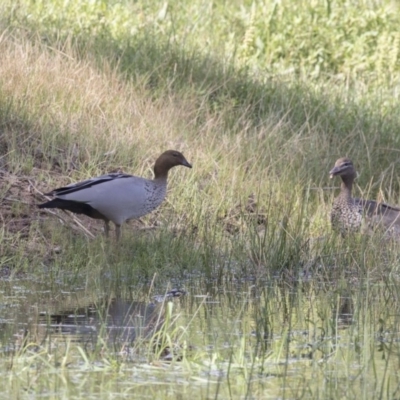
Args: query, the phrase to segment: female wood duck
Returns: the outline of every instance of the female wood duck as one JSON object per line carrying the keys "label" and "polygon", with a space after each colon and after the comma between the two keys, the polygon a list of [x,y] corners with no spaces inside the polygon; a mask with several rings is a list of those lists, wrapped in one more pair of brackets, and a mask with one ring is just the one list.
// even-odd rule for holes
{"label": "female wood duck", "polygon": [[334,200],[331,212],[331,220],[332,228],[340,233],[344,236],[352,232],[360,231],[363,219],[365,219],[369,228],[374,228],[378,227],[383,228],[389,234],[400,234],[400,208],[371,200],[352,198],[352,188],[354,180],[357,176],[356,171],[352,162],[349,158],[341,158],[336,161],[334,168],[330,172],[330,177],[340,176],[342,180],[341,189],[339,194]]}

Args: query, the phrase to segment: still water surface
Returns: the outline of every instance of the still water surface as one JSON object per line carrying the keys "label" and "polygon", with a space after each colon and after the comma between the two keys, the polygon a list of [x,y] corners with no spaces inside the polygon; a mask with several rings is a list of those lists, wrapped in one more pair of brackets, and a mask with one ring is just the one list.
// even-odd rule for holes
{"label": "still water surface", "polygon": [[[396,303],[383,305],[382,289],[379,285],[365,296],[360,295],[359,288],[327,290],[327,286],[314,283],[296,284],[285,282],[236,282],[223,285],[207,282],[185,285],[185,291],[175,291],[167,288],[139,290],[125,296],[80,288],[69,290],[61,284],[56,288],[27,279],[3,279],[0,284],[0,304],[1,376],[8,381],[4,396],[23,398],[187,398],[248,398],[263,399],[286,398],[373,398],[385,392],[385,399],[400,396],[398,313]],[[376,302],[371,304],[371,296],[375,293]]]}

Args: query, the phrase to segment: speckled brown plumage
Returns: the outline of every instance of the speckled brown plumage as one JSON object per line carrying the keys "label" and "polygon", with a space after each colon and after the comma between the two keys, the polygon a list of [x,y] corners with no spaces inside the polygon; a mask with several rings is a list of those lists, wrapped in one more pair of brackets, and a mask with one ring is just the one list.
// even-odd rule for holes
{"label": "speckled brown plumage", "polygon": [[363,224],[363,219],[365,219],[365,232],[369,232],[373,231],[377,228],[382,230],[386,236],[393,236],[400,237],[400,208],[391,206],[384,203],[368,200],[353,198],[351,195],[353,183],[357,175],[355,168],[351,160],[347,158],[341,158],[336,161],[334,168],[330,172],[330,177],[339,176],[342,178],[341,191],[334,201],[331,212],[331,220],[332,228],[344,236],[350,233],[359,231]]}
{"label": "speckled brown plumage", "polygon": [[331,221],[332,227],[335,231],[339,232],[344,236],[349,233],[357,232],[361,229],[363,208],[359,201],[351,197],[352,186],[355,178],[356,178],[356,172],[351,160],[347,158],[341,158],[336,161],[334,168],[330,172],[330,177],[332,178],[338,175],[341,177],[342,181],[340,194],[335,198],[331,212]]}

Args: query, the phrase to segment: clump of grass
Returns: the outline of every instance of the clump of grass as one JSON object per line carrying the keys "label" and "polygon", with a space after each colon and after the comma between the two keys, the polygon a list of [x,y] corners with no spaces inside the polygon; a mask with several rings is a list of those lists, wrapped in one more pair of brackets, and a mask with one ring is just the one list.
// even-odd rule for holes
{"label": "clump of grass", "polygon": [[[398,83],[399,19],[396,6],[391,1],[333,1],[297,2],[287,1],[277,2],[266,0],[252,4],[243,4],[237,1],[231,2],[229,7],[219,1],[208,7],[200,1],[193,1],[189,7],[184,1],[161,5],[155,1],[131,3],[112,3],[102,0],[93,1],[89,4],[79,1],[72,1],[67,4],[54,0],[50,3],[26,0],[15,4],[6,2],[3,7],[9,23],[17,26],[26,25],[34,29],[38,28],[48,37],[71,35],[98,42],[99,46],[107,42],[122,53],[130,46],[142,44],[145,38],[164,37],[167,44],[183,46],[183,52],[197,49],[202,54],[216,54],[254,71],[263,71],[267,77],[281,75],[288,77],[299,76],[309,79],[325,79],[327,75],[333,75],[342,82],[352,82],[355,78],[378,83]],[[130,60],[150,70],[155,65],[146,63],[154,59],[154,53],[140,52]]]}
{"label": "clump of grass", "polygon": [[[263,123],[255,126],[253,102],[258,97],[247,97],[248,107],[240,110],[226,99],[215,110],[215,103],[209,101],[209,93],[199,93],[191,86],[174,94],[167,90],[168,95],[154,96],[143,79],[127,79],[116,68],[104,61],[101,70],[90,52],[85,61],[78,57],[76,49],[67,42],[56,44],[56,50],[28,37],[15,38],[5,34],[1,43],[5,61],[1,66],[4,79],[2,112],[6,134],[2,138],[4,150],[2,161],[10,175],[27,175],[32,185],[44,193],[53,187],[119,168],[142,176],[151,176],[150,170],[156,156],[167,148],[179,148],[195,166],[194,171],[174,171],[171,175],[171,191],[161,214],[175,218],[178,232],[197,231],[194,241],[203,242],[211,234],[210,246],[225,249],[239,248],[235,235],[226,231],[226,223],[232,213],[245,208],[249,196],[256,197],[257,211],[266,214],[268,222],[267,234],[260,240],[258,235],[247,237],[253,228],[248,229],[241,222],[237,224],[245,243],[253,241],[252,250],[242,253],[263,269],[274,270],[300,264],[310,236],[324,235],[330,230],[327,217],[332,191],[327,197],[320,187],[327,183],[327,174],[334,161],[330,148],[351,145],[355,160],[371,159],[368,140],[393,143],[389,128],[395,128],[398,121],[394,116],[382,136],[374,131],[376,123],[367,126],[363,119],[367,110],[361,109],[359,118],[349,111],[340,122],[350,124],[353,118],[362,126],[333,138],[327,126],[335,122],[327,116],[331,114],[340,117],[339,99],[333,89],[333,98],[306,95],[300,104],[294,101],[302,94],[300,86],[293,90],[286,116],[283,108],[275,112],[276,105],[266,106],[258,117]],[[260,94],[253,81],[249,77],[247,89],[255,96]],[[23,194],[26,203],[32,203],[32,187]],[[6,191],[4,197],[19,200],[19,194]],[[33,207],[21,206],[17,214],[32,212]],[[390,188],[395,191],[399,183],[392,174]],[[151,224],[158,218],[156,214],[146,220]],[[304,122],[299,126],[294,119],[296,115]],[[228,118],[231,122],[232,130],[225,129]],[[387,158],[392,172],[394,162]],[[42,199],[38,194],[33,201],[38,202]],[[37,235],[39,229],[33,229],[31,235]],[[363,170],[360,183],[367,175]],[[224,84],[229,89],[228,79]],[[216,254],[214,250],[205,253]]]}
{"label": "clump of grass", "polygon": [[[320,398],[328,393],[334,397],[342,393],[343,387],[335,383],[339,379],[347,383],[350,390],[358,395],[367,376],[374,386],[373,395],[396,391],[395,370],[394,365],[398,348],[396,321],[392,311],[397,309],[396,285],[377,285],[367,277],[354,275],[351,279],[344,275],[339,279],[326,276],[320,281],[314,278],[306,282],[271,279],[260,285],[232,280],[221,285],[216,280],[209,296],[204,293],[205,283],[201,277],[190,288],[190,295],[158,307],[149,305],[145,286],[138,290],[139,285],[129,294],[124,292],[129,286],[121,279],[118,286],[107,290],[103,284],[96,293],[89,288],[71,293],[64,293],[64,299],[60,298],[60,287],[43,287],[43,281],[36,282],[42,293],[41,310],[55,311],[57,317],[63,310],[70,319],[74,308],[77,320],[83,320],[79,304],[90,305],[90,336],[84,323],[75,323],[70,329],[78,329],[75,334],[60,333],[57,329],[68,328],[68,324],[45,326],[37,322],[38,314],[33,313],[24,333],[13,337],[14,348],[8,336],[1,336],[4,351],[0,359],[0,370],[7,366],[8,382],[4,388],[7,394],[25,387],[32,393],[42,394],[56,387],[59,393],[74,393],[77,379],[81,384],[80,389],[91,393],[112,391],[145,395],[149,391],[147,382],[156,379],[160,384],[151,388],[156,396],[168,382],[198,383],[192,387],[192,395],[202,397],[202,392],[216,393],[261,394],[267,389],[281,396],[285,393],[297,398],[306,392],[310,398]],[[8,284],[7,295],[0,294],[2,304],[11,305],[20,289],[30,303],[35,297],[34,290],[23,290],[27,282],[21,280],[17,288],[14,282],[2,282],[3,290]],[[132,298],[132,310],[124,314],[112,314],[108,308],[118,289],[125,299]],[[139,334],[134,340],[120,341],[107,326],[120,331],[123,338],[124,330],[135,328]],[[161,275],[153,280],[153,287],[162,287],[166,280]],[[154,309],[154,316],[148,320],[144,317],[143,308]],[[181,387],[174,385],[169,387],[173,393]],[[9,328],[18,326],[16,322],[6,324]],[[78,345],[72,341],[84,336]],[[149,325],[137,323],[140,318]],[[92,275],[99,273],[93,269]]]}
{"label": "clump of grass", "polygon": [[[72,287],[73,308],[117,297],[150,302],[151,295],[142,296],[139,287],[163,293],[172,286],[189,286],[189,293],[166,318],[167,323],[149,339],[136,341],[130,348],[139,359],[126,358],[102,336],[92,349],[50,338],[47,347],[28,329],[26,343],[8,359],[7,345],[20,320],[12,320],[4,337],[0,370],[10,371],[7,391],[11,398],[23,387],[35,394],[56,392],[78,397],[77,387],[93,394],[112,392],[132,393],[141,385],[142,394],[158,398],[158,389],[146,384],[153,380],[190,383],[198,382],[199,397],[262,397],[267,392],[280,397],[336,398],[352,392],[355,398],[367,397],[365,382],[373,382],[372,398],[397,396],[393,353],[397,355],[397,303],[398,245],[379,236],[342,238],[330,233],[328,214],[336,182],[328,184],[328,172],[338,156],[350,155],[361,173],[356,191],[374,199],[381,192],[389,202],[397,203],[400,183],[396,173],[399,120],[397,109],[397,18],[388,5],[354,1],[319,3],[259,2],[251,7],[235,2],[230,4],[176,3],[159,7],[158,3],[55,2],[4,2],[0,48],[0,161],[1,197],[0,260],[2,273],[12,272],[1,281],[0,302],[21,311],[12,315],[28,315],[33,303],[48,310],[62,309],[63,292]],[[82,221],[96,237],[89,240],[69,218],[37,213],[35,204],[43,200],[40,193],[63,184],[118,169],[149,177],[155,157],[167,148],[182,150],[194,169],[172,171],[167,202],[139,224],[125,226],[121,244],[103,240],[101,224],[83,217]],[[163,359],[165,346],[177,351],[170,360]],[[16,300],[21,290],[27,300]],[[32,330],[38,325],[31,316]]]}

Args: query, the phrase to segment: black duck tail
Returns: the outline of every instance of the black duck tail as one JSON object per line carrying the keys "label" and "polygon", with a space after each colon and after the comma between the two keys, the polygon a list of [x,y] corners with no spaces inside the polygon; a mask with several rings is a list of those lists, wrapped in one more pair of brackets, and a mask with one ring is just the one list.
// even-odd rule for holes
{"label": "black duck tail", "polygon": [[56,198],[52,200],[38,205],[38,208],[56,208],[68,210],[74,212],[75,208],[80,206],[78,203],[70,201],[57,198]]}
{"label": "black duck tail", "polygon": [[107,220],[107,218],[89,205],[85,203],[82,203],[74,201],[57,198],[49,201],[38,205],[38,208],[42,209],[45,208],[55,208],[65,210],[67,210],[76,214],[83,214],[88,216],[92,218],[99,219]]}

